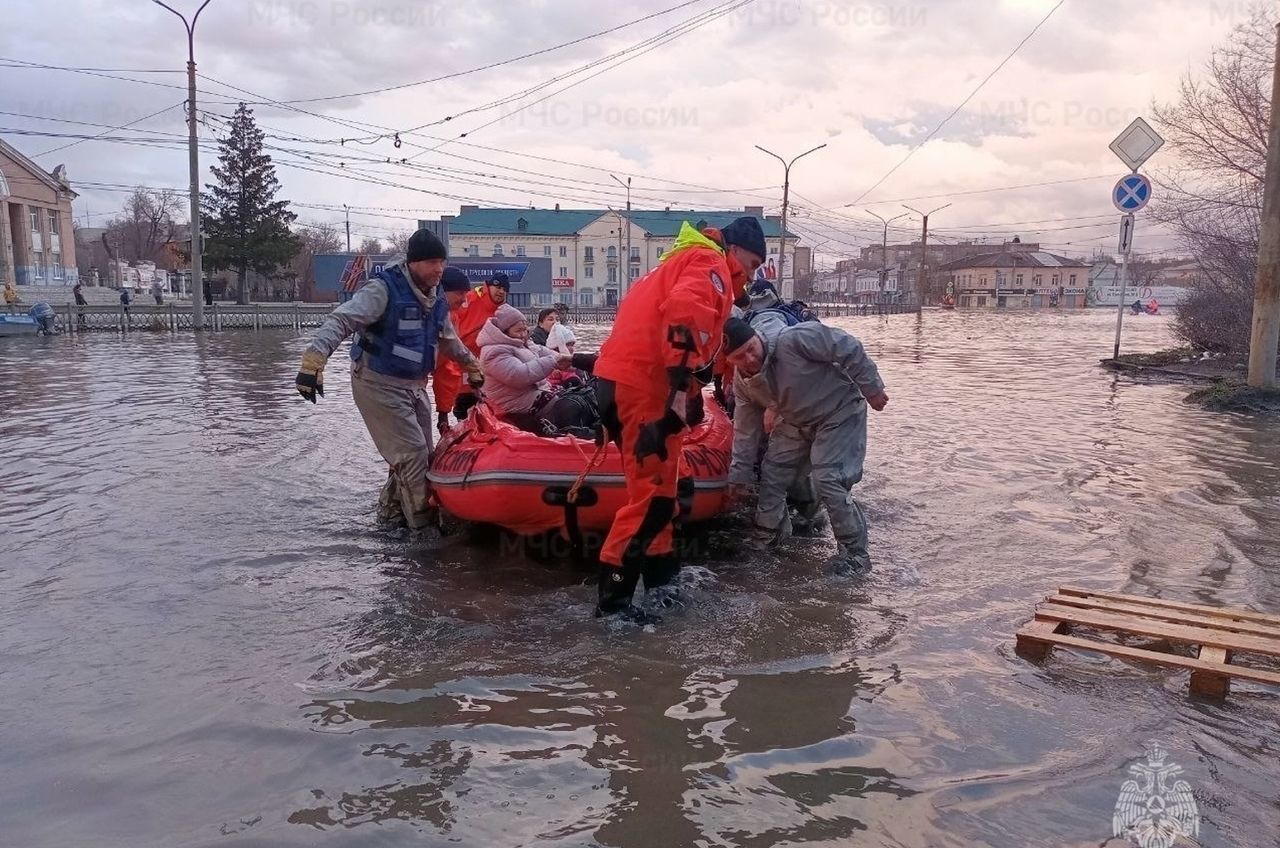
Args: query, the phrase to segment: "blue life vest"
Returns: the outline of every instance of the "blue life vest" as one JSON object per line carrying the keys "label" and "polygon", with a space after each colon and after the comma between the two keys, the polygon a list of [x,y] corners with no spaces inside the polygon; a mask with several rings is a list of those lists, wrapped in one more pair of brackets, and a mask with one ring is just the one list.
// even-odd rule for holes
{"label": "blue life vest", "polygon": [[351,347],[351,359],[364,361],[366,367],[386,376],[410,380],[423,379],[434,370],[436,347],[440,331],[448,317],[448,304],[444,297],[438,297],[430,313],[424,316],[422,305],[412,290],[412,284],[400,265],[389,265],[373,276],[386,284],[389,304],[381,317],[356,335]]}

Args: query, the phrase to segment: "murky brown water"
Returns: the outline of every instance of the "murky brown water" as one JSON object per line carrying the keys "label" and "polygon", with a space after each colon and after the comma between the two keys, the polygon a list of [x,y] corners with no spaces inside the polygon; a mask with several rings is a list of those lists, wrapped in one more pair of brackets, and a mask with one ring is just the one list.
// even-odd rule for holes
{"label": "murky brown water", "polygon": [[[320,406],[301,403],[290,388],[303,340],[288,333],[0,341],[0,833],[8,846],[649,845],[1086,846],[1106,843],[1119,787],[1147,739],[1161,739],[1197,794],[1203,846],[1275,845],[1280,705],[1276,692],[1241,684],[1225,705],[1189,702],[1181,675],[1064,653],[1040,669],[1015,657],[1011,638],[1038,596],[1062,583],[1280,611],[1280,430],[1275,419],[1210,414],[1181,403],[1185,388],[1120,379],[1094,367],[1110,348],[1111,314],[974,316],[937,313],[848,321],[878,359],[893,397],[888,412],[873,417],[864,499],[873,522],[874,576],[858,585],[822,576],[823,543],[796,544],[784,559],[738,547],[731,529],[717,530],[715,553],[689,572],[695,603],[651,632],[591,620],[592,575],[527,560],[491,535],[452,537],[438,551],[375,530],[372,499],[384,472],[350,400],[345,366],[335,357]],[[1129,349],[1154,349],[1168,341],[1163,317],[1128,320]]]}

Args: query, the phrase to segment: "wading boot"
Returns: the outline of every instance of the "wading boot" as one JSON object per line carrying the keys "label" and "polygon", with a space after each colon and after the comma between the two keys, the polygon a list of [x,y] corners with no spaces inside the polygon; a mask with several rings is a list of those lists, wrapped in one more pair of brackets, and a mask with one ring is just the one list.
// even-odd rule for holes
{"label": "wading boot", "polygon": [[869,556],[865,549],[859,550],[842,542],[837,544],[837,552],[835,556],[828,560],[827,564],[830,571],[834,576],[856,578],[865,576],[871,571],[871,564]]}
{"label": "wading boot", "polygon": [[775,528],[770,528],[754,523],[749,533],[749,538],[758,545],[773,549],[779,547],[782,543],[793,535],[792,523],[789,515],[784,515],[780,524]]}
{"label": "wading boot", "polygon": [[802,502],[795,505],[795,512],[792,518],[793,534],[798,537],[813,537],[819,535],[829,524],[828,515],[824,506],[816,502]]}
{"label": "wading boot", "polygon": [[645,605],[652,608],[670,609],[684,604],[679,587],[675,582],[681,568],[681,563],[674,553],[646,557],[642,567],[642,573],[645,590]]}
{"label": "wading boot", "polygon": [[652,616],[632,604],[632,598],[641,574],[641,569],[639,563],[625,561],[623,567],[601,562],[598,583],[598,601],[595,613],[596,618],[616,615],[623,619],[640,624],[653,623],[659,620],[656,616]]}

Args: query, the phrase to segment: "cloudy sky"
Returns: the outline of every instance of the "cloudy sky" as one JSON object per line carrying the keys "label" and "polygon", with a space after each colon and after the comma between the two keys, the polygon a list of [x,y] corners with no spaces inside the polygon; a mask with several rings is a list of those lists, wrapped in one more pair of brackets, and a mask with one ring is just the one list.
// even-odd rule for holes
{"label": "cloudy sky", "polygon": [[[635,207],[780,209],[782,166],[753,145],[790,157],[825,142],[792,170],[792,224],[829,261],[879,239],[880,227],[865,209],[887,216],[952,203],[930,220],[934,238],[1036,238],[1052,250],[1081,253],[1114,248],[1117,215],[1109,204],[1110,186],[1125,170],[1106,146],[1132,119],[1174,95],[1181,74],[1194,70],[1247,14],[1248,0],[757,0],[594,0],[333,0],[212,0],[198,22],[196,42],[205,176],[218,135],[240,99],[249,101],[269,137],[284,192],[303,223],[339,222],[348,203],[355,236],[379,236],[470,202],[511,206],[601,207],[625,202],[613,175],[631,182]],[[79,191],[77,220],[99,224],[119,206],[128,185],[186,187],[185,33],[178,18],[147,0],[49,0],[7,8],[0,43],[0,136],[50,169],[62,161]],[[1173,252],[1173,240],[1139,222],[1135,251]],[[930,140],[924,140],[1057,5],[1056,11]],[[919,233],[915,216],[898,221],[900,240]],[[73,141],[138,121],[101,139]],[[170,0],[189,14],[198,0]],[[1163,152],[1146,169],[1159,174]]]}

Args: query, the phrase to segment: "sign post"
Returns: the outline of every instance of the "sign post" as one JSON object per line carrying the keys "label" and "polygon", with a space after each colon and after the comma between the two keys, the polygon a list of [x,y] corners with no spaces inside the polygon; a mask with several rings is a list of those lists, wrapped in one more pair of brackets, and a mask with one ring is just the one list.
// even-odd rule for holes
{"label": "sign post", "polygon": [[1143,118],[1136,118],[1108,147],[1131,169],[1131,173],[1121,178],[1113,188],[1112,203],[1122,213],[1118,249],[1121,260],[1119,278],[1120,293],[1117,314],[1113,359],[1119,357],[1124,312],[1126,305],[1127,263],[1131,248],[1134,226],[1134,213],[1145,207],[1151,198],[1152,191],[1150,181],[1138,172],[1138,168],[1164,144],[1164,140]]}

